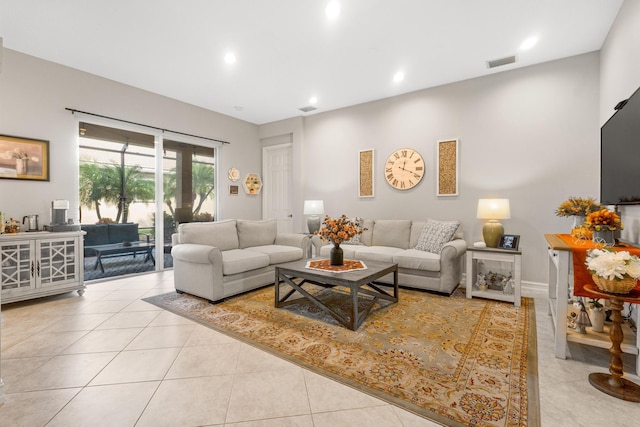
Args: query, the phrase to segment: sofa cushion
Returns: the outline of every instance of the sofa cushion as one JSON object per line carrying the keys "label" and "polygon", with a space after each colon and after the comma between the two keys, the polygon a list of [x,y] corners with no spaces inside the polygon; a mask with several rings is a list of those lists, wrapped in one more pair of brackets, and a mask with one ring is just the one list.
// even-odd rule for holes
{"label": "sofa cushion", "polygon": [[184,223],[179,225],[179,235],[180,243],[190,243],[207,245],[216,247],[222,251],[230,250],[239,248],[238,235],[235,220],[225,220],[227,221],[209,222],[204,222]]}
{"label": "sofa cushion", "polygon": [[269,256],[262,253],[241,249],[231,249],[229,250],[222,251],[223,267],[223,275],[230,275],[244,272],[268,266],[269,264]]}
{"label": "sofa cushion", "polygon": [[365,246],[356,246],[355,251],[355,258],[366,261],[367,260],[373,261],[388,262],[393,262],[394,255],[404,250],[395,247],[385,246],[373,246],[369,247]]}
{"label": "sofa cushion", "polygon": [[366,219],[362,220],[363,233],[359,237],[359,242],[367,246],[372,246],[372,240],[374,224],[374,220]]}
{"label": "sofa cushion", "polygon": [[459,225],[459,221],[439,221],[431,219],[428,219],[424,226],[415,249],[430,252],[436,254],[440,254],[444,245],[450,241],[451,241]]}
{"label": "sofa cushion", "polygon": [[108,224],[109,239],[111,243],[121,243],[125,241],[132,242],[138,241],[141,238],[139,237],[138,224],[136,223],[127,223],[123,224]]}
{"label": "sofa cushion", "polygon": [[253,251],[265,254],[269,257],[270,264],[275,264],[303,259],[304,254],[303,249],[294,247],[278,245],[267,245],[265,246],[256,246],[246,249],[248,251]]}
{"label": "sofa cushion", "polygon": [[393,262],[397,264],[399,268],[404,268],[408,269],[432,271],[440,271],[440,255],[415,249],[408,249],[397,253],[393,257]]}
{"label": "sofa cushion", "polygon": [[108,224],[90,224],[88,225],[82,225],[81,229],[86,232],[84,239],[84,246],[93,246],[109,244]]}
{"label": "sofa cushion", "polygon": [[255,221],[249,220],[237,220],[237,228],[239,244],[239,249],[258,246],[270,245],[274,244],[277,232],[277,219],[268,219]]}
{"label": "sofa cushion", "polygon": [[383,246],[394,247],[404,249],[408,249],[409,245],[411,226],[411,220],[376,220],[373,226],[373,233],[371,246]]}

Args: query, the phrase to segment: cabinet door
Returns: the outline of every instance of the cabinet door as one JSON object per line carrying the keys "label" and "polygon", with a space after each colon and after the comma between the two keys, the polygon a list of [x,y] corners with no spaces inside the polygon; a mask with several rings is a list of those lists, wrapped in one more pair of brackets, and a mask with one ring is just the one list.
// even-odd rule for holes
{"label": "cabinet door", "polygon": [[47,239],[37,241],[37,249],[38,259],[36,269],[36,273],[39,278],[39,286],[43,288],[63,284],[79,281],[78,251],[78,238],[74,237],[65,237],[67,238]]}
{"label": "cabinet door", "polygon": [[32,257],[33,241],[17,241],[0,243],[0,280],[3,296],[7,297],[30,292],[35,288],[36,278],[35,280],[36,268],[34,257]]}

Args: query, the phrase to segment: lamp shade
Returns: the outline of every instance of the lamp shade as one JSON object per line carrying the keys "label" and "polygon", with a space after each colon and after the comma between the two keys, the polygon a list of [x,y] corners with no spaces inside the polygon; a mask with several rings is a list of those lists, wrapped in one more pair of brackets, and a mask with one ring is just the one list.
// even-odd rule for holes
{"label": "lamp shade", "polygon": [[322,215],[324,212],[323,200],[305,200],[304,203],[304,214],[307,215]]}
{"label": "lamp shade", "polygon": [[477,212],[477,218],[484,219],[510,219],[510,210],[509,199],[479,199],[478,203]]}

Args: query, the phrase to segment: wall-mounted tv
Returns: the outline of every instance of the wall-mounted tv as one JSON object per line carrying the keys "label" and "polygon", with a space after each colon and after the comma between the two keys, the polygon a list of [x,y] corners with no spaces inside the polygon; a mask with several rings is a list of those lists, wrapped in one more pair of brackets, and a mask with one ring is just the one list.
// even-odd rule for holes
{"label": "wall-mounted tv", "polygon": [[600,191],[600,203],[608,205],[640,204],[640,88],[627,100],[621,102],[616,106],[617,110],[607,122],[601,127],[601,168]]}

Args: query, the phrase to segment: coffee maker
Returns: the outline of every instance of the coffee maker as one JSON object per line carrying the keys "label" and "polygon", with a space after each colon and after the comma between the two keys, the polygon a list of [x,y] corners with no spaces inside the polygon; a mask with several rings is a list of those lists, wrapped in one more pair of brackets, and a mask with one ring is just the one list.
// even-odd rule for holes
{"label": "coffee maker", "polygon": [[64,200],[59,199],[52,201],[51,218],[51,225],[58,225],[67,224],[67,212],[69,208],[69,200]]}
{"label": "coffee maker", "polygon": [[67,200],[58,199],[52,201],[51,208],[51,225],[45,225],[44,227],[46,231],[60,232],[65,231],[77,231],[81,229],[80,224],[73,224],[73,220],[67,218],[67,214],[69,207],[69,201]]}

